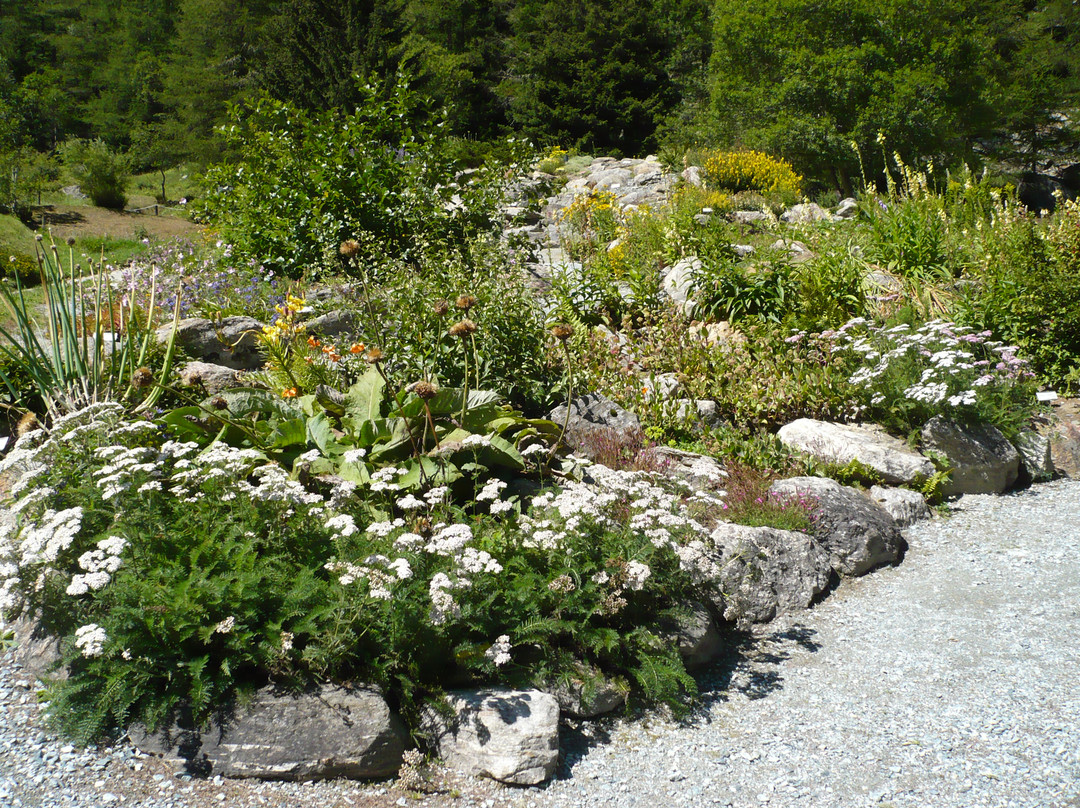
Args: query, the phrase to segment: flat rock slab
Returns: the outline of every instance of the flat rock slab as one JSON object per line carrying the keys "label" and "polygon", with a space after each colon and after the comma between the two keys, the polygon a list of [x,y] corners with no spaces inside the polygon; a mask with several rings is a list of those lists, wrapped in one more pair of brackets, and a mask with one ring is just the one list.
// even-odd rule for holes
{"label": "flat rock slab", "polygon": [[961,424],[943,416],[935,416],[922,428],[921,437],[924,450],[938,452],[947,459],[952,469],[949,480],[942,486],[944,495],[1003,493],[1019,479],[1020,457],[1015,447],[995,427],[983,424],[975,425]]}
{"label": "flat rock slab", "polygon": [[807,608],[816,596],[828,586],[832,573],[828,551],[809,534],[766,527],[751,527],[733,524],[722,524],[713,531],[711,538],[719,549],[717,564],[721,568],[720,590],[714,599],[714,604],[726,620],[741,624],[766,622],[781,614]]}
{"label": "flat rock slab", "polygon": [[371,688],[348,689],[330,686],[310,695],[279,695],[268,689],[261,690],[224,725],[214,726],[205,731],[175,727],[149,735],[134,728],[128,733],[133,743],[144,752],[160,755],[176,766],[203,774],[217,774],[227,777],[301,781],[337,778],[366,779],[391,777],[399,770],[409,737],[402,723],[390,710],[381,693]]}
{"label": "flat rock slab", "polygon": [[862,575],[879,566],[896,562],[906,546],[898,526],[892,516],[869,498],[853,488],[841,485],[834,480],[814,477],[800,477],[776,481],[769,491],[784,495],[810,498],[817,503],[817,524],[815,532],[828,553],[831,567],[841,575],[854,576]]}
{"label": "flat rock slab", "polygon": [[446,697],[456,716],[452,720],[433,709],[427,709],[422,718],[422,728],[429,732],[446,765],[466,774],[488,777],[505,783],[517,785],[536,785],[550,778],[555,770],[559,749],[558,737],[559,709],[557,700],[551,695],[538,690],[481,690],[452,692]]}
{"label": "flat rock slab", "polygon": [[823,461],[843,465],[856,461],[878,473],[884,482],[893,485],[909,484],[920,478],[929,478],[934,472],[934,466],[929,459],[907,447],[902,441],[889,435],[878,427],[844,425],[804,418],[782,426],[777,435],[785,445],[807,453]]}

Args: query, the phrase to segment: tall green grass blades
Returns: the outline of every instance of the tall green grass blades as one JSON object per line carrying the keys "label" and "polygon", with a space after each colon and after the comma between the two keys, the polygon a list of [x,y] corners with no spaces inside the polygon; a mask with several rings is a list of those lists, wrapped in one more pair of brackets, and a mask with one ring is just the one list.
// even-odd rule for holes
{"label": "tall green grass blades", "polygon": [[[102,264],[92,265],[84,272],[70,249],[66,269],[55,244],[44,250],[39,243],[39,263],[44,294],[43,325],[39,325],[33,304],[27,299],[17,278],[14,291],[5,284],[0,291],[14,324],[11,330],[0,327],[0,355],[13,360],[26,370],[51,419],[90,404],[111,400],[130,401],[137,391],[131,381],[137,368],[145,364],[152,350],[156,284],[151,285],[149,308],[141,315],[131,294],[117,298]],[[16,401],[22,396],[10,378],[0,371],[4,383]],[[171,339],[166,348],[167,365],[171,363],[175,343]],[[180,309],[177,304],[172,317],[175,326]],[[149,394],[152,401],[161,395]]]}

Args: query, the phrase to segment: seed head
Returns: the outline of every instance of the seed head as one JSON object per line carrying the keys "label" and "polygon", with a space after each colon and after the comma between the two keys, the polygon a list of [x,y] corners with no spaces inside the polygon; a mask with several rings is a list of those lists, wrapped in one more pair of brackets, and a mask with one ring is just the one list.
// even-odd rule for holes
{"label": "seed head", "polygon": [[342,242],[339,248],[339,253],[347,259],[355,257],[361,250],[360,244],[354,239],[350,239]]}
{"label": "seed head", "polygon": [[65,240],[67,245],[70,247],[74,246],[75,242],[75,238],[72,236],[68,236]]}
{"label": "seed head", "polygon": [[475,333],[477,329],[475,322],[466,318],[456,323],[449,328],[448,332],[451,337],[459,337],[463,339],[470,334]]}
{"label": "seed head", "polygon": [[419,381],[412,386],[412,390],[420,399],[427,400],[433,399],[437,395],[438,391],[435,385],[425,381]]}
{"label": "seed head", "polygon": [[444,316],[449,312],[450,306],[449,302],[444,299],[438,299],[433,306],[433,312],[440,317]]}
{"label": "seed head", "polygon": [[137,369],[133,372],[131,384],[136,389],[143,389],[152,385],[154,381],[154,376],[152,371],[148,368],[144,366]]}
{"label": "seed head", "polygon": [[217,395],[210,399],[209,404],[213,409],[220,410],[226,409],[228,406],[228,402],[224,397]]}
{"label": "seed head", "polygon": [[463,310],[467,313],[478,302],[476,297],[472,295],[463,294],[456,299],[455,304],[457,308]]}
{"label": "seed head", "polygon": [[364,354],[364,360],[370,364],[375,364],[382,360],[384,355],[382,351],[377,347],[371,347]]}
{"label": "seed head", "polygon": [[553,336],[561,342],[565,342],[567,340],[573,335],[574,331],[572,325],[560,323],[552,326],[550,330]]}
{"label": "seed head", "polygon": [[41,427],[35,412],[27,411],[20,419],[17,425],[16,432],[17,437],[21,437],[26,434]]}

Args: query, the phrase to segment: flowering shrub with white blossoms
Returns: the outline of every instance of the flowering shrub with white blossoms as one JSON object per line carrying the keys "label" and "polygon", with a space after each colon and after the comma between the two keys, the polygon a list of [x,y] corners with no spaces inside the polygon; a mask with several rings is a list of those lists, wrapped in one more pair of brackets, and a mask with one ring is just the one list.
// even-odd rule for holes
{"label": "flowering shrub with white blossoms", "polygon": [[820,337],[833,342],[832,353],[860,359],[859,367],[848,380],[862,401],[863,417],[903,432],[910,432],[940,413],[962,420],[988,422],[1013,435],[1035,407],[1035,381],[1026,361],[1018,356],[1018,348],[992,339],[989,331],[976,332],[970,328],[941,320],[927,322],[915,328],[905,323],[886,328],[856,317],[834,332],[823,332]]}
{"label": "flowering shrub with white blossoms", "polygon": [[642,475],[592,467],[590,484],[571,482],[535,497],[530,509],[496,476],[486,479],[463,509],[445,485],[407,493],[397,483],[405,469],[386,466],[364,483],[332,479],[305,485],[256,450],[178,441],[155,422],[128,419],[117,405],[97,405],[20,439],[0,467],[13,480],[12,520],[0,529],[0,611],[7,620],[24,610],[37,616],[43,629],[61,638],[68,679],[52,686],[50,711],[62,731],[81,742],[100,738],[137,721],[153,727],[188,709],[200,721],[268,681],[301,688],[315,681],[366,680],[384,687],[408,717],[417,715],[420,703],[463,674],[516,685],[544,683],[572,671],[593,670],[651,698],[679,705],[694,688],[674,645],[660,638],[688,600],[700,600],[716,575],[707,528],[690,515],[722,503],[722,492],[693,495]]}

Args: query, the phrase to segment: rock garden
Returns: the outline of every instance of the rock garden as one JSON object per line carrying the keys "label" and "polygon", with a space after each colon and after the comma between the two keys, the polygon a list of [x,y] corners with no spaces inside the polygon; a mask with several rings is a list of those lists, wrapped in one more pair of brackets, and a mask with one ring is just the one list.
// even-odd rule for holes
{"label": "rock garden", "polygon": [[294,163],[253,136],[234,173],[202,209],[221,240],[165,247],[144,263],[78,268],[62,245],[40,244],[45,314],[31,310],[21,286],[4,286],[15,320],[4,328],[2,378],[23,414],[0,462],[7,498],[0,538],[0,620],[23,665],[42,679],[53,725],[79,745],[123,738],[197,775],[292,780],[392,777],[427,754],[464,773],[532,786],[551,778],[559,757],[560,722],[634,711],[693,712],[699,672],[744,628],[813,606],[846,580],[904,560],[903,529],[963,493],[994,493],[1080,471],[1080,418],[1067,395],[1079,378],[1080,208],[1068,202],[1047,220],[1028,213],[1010,191],[963,172],[938,187],[898,162],[888,184],[827,208],[801,200],[800,178],[785,162],[752,152],[703,152],[693,164],[551,155],[433,181],[411,163],[373,157],[365,164],[392,193],[383,207],[334,206],[333,182],[321,218],[282,228],[294,201],[317,191],[289,175]]}

